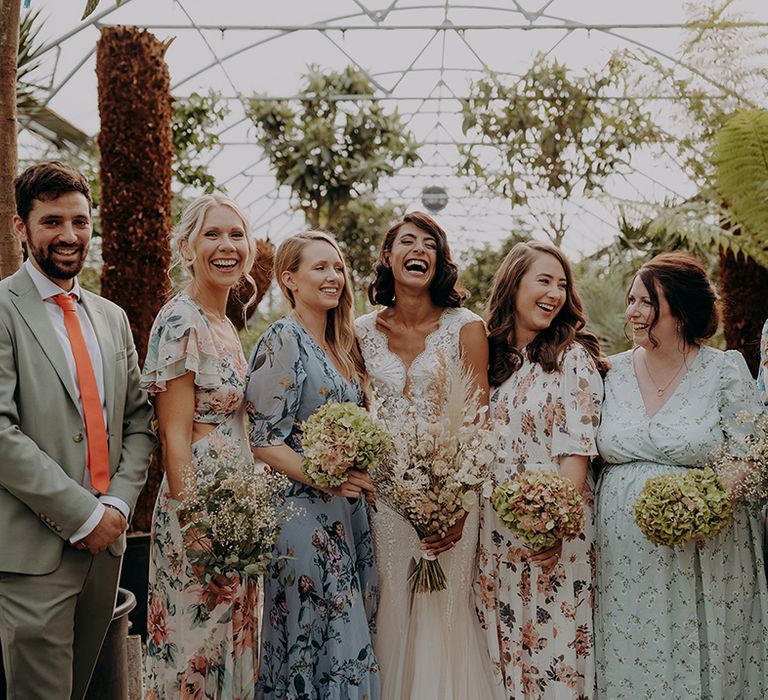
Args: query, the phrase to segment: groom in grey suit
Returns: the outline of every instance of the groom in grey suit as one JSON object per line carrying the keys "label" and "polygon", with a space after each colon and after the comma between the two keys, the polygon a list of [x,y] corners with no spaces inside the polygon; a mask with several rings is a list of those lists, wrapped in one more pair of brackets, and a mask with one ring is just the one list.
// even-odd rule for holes
{"label": "groom in grey suit", "polygon": [[[17,214],[13,220],[16,234],[27,247],[28,258],[20,270],[0,283],[0,638],[9,698],[17,700],[80,700],[84,695],[113,611],[128,520],[143,485],[154,440],[150,427],[152,410],[138,384],[137,357],[127,317],[118,306],[82,289],[76,281],[89,247],[92,230],[90,190],[82,173],[52,160],[29,167],[15,181]],[[74,314],[79,331],[71,330]]]}

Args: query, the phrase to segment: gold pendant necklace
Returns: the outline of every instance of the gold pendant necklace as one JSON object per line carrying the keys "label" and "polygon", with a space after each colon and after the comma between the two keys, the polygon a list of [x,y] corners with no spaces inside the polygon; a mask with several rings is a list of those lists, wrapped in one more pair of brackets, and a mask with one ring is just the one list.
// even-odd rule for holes
{"label": "gold pendant necklace", "polygon": [[648,376],[656,390],[657,396],[662,397],[666,391],[678,376],[682,368],[687,366],[687,353],[683,355],[683,361],[667,384],[662,387],[658,386],[651,373],[644,354],[642,359]]}

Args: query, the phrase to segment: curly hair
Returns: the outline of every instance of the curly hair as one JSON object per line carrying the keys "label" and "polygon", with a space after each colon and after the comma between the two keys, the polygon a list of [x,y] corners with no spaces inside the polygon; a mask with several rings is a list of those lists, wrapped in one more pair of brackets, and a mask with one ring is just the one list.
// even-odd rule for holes
{"label": "curly hair", "polygon": [[395,280],[391,269],[385,262],[385,254],[391,251],[398,233],[403,226],[410,223],[432,236],[436,243],[436,272],[429,289],[431,300],[437,307],[461,307],[470,294],[458,285],[458,269],[453,260],[445,232],[431,216],[419,211],[415,211],[407,214],[389,229],[382,243],[378,260],[375,269],[375,277],[368,289],[368,297],[372,304],[393,306],[395,302]]}
{"label": "curly hair", "polygon": [[556,258],[563,268],[566,280],[566,298],[563,306],[547,328],[538,333],[525,349],[530,361],[539,363],[546,372],[553,372],[561,369],[563,354],[574,341],[580,343],[592,358],[601,374],[607,370],[607,365],[602,358],[598,337],[585,330],[586,322],[580,297],[573,284],[573,276],[570,264],[560,249],[548,243],[537,241],[529,241],[516,244],[507,255],[501,265],[494,280],[488,303],[486,316],[489,342],[489,380],[491,385],[499,386],[523,364],[523,353],[516,348],[515,327],[515,310],[517,291],[523,277],[530,268],[534,260],[541,255],[548,254]]}

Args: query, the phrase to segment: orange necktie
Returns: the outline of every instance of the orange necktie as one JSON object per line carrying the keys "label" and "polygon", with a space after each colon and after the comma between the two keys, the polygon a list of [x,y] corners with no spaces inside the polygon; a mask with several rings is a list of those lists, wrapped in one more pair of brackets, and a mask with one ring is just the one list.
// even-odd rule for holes
{"label": "orange necktie", "polygon": [[90,356],[76,311],[75,299],[67,293],[55,295],[52,299],[62,308],[64,315],[64,322],[74,358],[86,431],[88,452],[87,461],[92,486],[101,494],[105,494],[109,486],[109,458],[107,437],[101,400]]}

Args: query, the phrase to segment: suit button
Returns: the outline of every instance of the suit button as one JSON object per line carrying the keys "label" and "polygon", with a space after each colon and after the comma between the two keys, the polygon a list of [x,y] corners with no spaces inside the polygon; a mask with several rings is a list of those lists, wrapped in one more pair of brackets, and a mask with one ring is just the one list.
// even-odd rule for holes
{"label": "suit button", "polygon": [[74,442],[79,443],[83,441],[84,437],[83,433],[82,432],[78,432],[74,434],[72,438]]}

